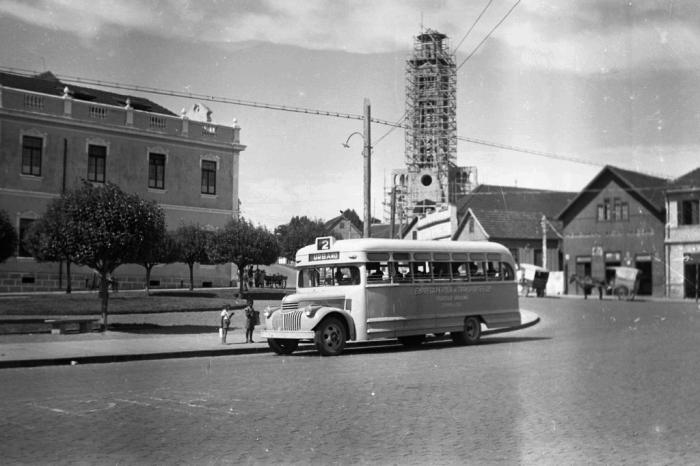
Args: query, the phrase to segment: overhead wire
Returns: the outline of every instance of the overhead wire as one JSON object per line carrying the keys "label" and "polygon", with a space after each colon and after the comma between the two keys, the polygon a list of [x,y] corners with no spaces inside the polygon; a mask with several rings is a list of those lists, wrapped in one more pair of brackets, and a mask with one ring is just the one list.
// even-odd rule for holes
{"label": "overhead wire", "polygon": [[456,52],[472,31],[478,22],[482,17],[486,11],[490,6],[494,0],[489,0],[481,12],[472,24],[460,41],[455,47],[453,51],[456,55]]}
{"label": "overhead wire", "polygon": [[508,17],[517,6],[521,0],[517,0],[513,5],[503,17],[496,24],[482,40],[463,61],[457,67],[457,71],[473,56],[490,37],[493,33]]}

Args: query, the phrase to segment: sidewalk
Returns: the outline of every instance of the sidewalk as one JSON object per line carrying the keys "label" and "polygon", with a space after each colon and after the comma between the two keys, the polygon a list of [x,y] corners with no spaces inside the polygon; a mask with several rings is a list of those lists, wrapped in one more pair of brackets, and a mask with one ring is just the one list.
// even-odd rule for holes
{"label": "sidewalk", "polygon": [[[67,365],[175,358],[221,356],[271,352],[265,339],[256,338],[257,331],[254,335],[255,343],[245,343],[245,334],[241,328],[228,333],[226,345],[221,343],[218,333],[175,334],[165,335],[147,335],[110,331],[102,333],[87,333],[62,335],[40,334],[5,335],[0,338],[0,368],[27,367],[54,365]],[[517,330],[535,325],[539,322],[539,317],[530,311],[522,310],[523,324],[515,328],[491,330],[486,330],[481,334],[486,335]],[[391,345],[399,344],[394,340],[383,340],[379,341],[350,343],[348,347]]]}

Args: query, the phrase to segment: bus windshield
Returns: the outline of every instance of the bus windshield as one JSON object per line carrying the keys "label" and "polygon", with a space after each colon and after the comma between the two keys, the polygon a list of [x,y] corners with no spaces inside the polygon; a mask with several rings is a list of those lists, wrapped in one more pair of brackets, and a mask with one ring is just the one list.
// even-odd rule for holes
{"label": "bus windshield", "polygon": [[330,265],[326,266],[304,267],[299,270],[298,281],[298,287],[302,288],[332,286],[347,285],[356,285],[360,284],[360,273],[357,266],[345,265]]}

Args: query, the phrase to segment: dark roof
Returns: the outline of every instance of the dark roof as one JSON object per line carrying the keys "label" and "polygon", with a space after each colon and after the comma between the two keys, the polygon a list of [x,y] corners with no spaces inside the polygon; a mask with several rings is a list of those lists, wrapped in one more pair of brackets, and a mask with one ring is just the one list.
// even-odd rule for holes
{"label": "dark roof", "polygon": [[85,101],[118,106],[125,106],[127,98],[134,109],[172,116],[178,116],[169,110],[145,98],[128,95],[119,94],[98,89],[63,83],[49,71],[32,76],[0,72],[0,85],[39,93],[57,96],[63,96],[65,87],[68,87],[70,95],[75,99]]}
{"label": "dark roof", "polygon": [[479,185],[472,192],[462,196],[457,200],[458,218],[463,219],[466,214],[467,208],[483,210],[536,212],[544,215],[548,218],[555,218],[570,201],[575,198],[577,193],[573,192],[555,191],[494,185]]}
{"label": "dark roof", "polygon": [[[370,229],[370,233],[372,238],[391,238],[391,224],[375,223],[377,224],[371,224]],[[394,227],[394,235],[398,234],[400,227],[397,223]]]}
{"label": "dark roof", "polygon": [[636,199],[661,221],[665,221],[665,191],[669,186],[667,179],[628,170],[608,165],[603,168],[593,179],[559,214],[558,218],[566,224],[573,218],[605,188],[611,181],[615,182],[631,196]]}
{"label": "dark roof", "polygon": [[[488,209],[471,208],[470,210],[488,235],[490,240],[511,239],[525,239],[542,240],[542,235],[541,221],[542,217],[542,212],[514,211],[508,211]],[[560,236],[558,229],[559,223],[555,221],[552,222],[548,221],[548,235],[555,235]],[[460,224],[459,232],[462,229]]]}
{"label": "dark roof", "polygon": [[700,167],[676,179],[669,184],[669,188],[674,189],[700,188]]}

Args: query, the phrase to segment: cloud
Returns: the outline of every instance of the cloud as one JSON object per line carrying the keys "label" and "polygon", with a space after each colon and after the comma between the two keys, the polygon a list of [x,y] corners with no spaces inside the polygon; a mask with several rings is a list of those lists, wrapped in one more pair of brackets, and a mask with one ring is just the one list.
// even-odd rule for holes
{"label": "cloud", "polygon": [[[135,30],[164,37],[180,37],[194,41],[235,43],[255,40],[312,49],[341,50],[356,53],[380,53],[410,50],[412,37],[420,32],[421,25],[446,33],[456,46],[483,9],[483,4],[458,0],[298,0],[187,1],[99,0],[40,0],[33,2],[14,0],[0,0],[0,15],[6,15],[44,27],[68,31],[84,39]],[[493,44],[504,44],[508,57],[495,57],[502,62],[529,67],[586,74],[636,68],[651,64],[659,67],[692,68],[700,57],[700,27],[700,2],[685,0],[662,2],[654,0],[631,0],[623,2],[611,2],[607,0],[527,0],[520,3],[480,50],[479,54],[496,53]],[[515,0],[495,0],[459,51],[468,54],[509,10]]]}

